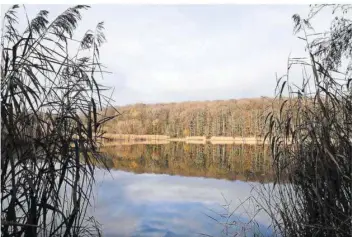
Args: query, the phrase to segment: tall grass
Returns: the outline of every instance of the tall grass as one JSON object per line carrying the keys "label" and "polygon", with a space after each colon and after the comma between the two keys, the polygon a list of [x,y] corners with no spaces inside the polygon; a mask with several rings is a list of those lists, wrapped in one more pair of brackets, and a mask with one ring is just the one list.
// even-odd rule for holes
{"label": "tall grass", "polygon": [[[272,221],[271,226],[273,236],[295,236],[299,237],[314,236],[329,236],[348,237],[352,236],[352,80],[352,20],[350,16],[352,5],[317,5],[312,7],[308,18],[304,19],[297,15],[293,15],[294,25],[294,31],[306,45],[307,58],[289,58],[287,74],[278,80],[273,108],[268,113],[265,120],[267,131],[264,143],[269,142],[273,162],[274,184],[264,184],[253,187],[253,193],[243,205],[257,205],[257,212],[264,211],[268,214]],[[329,32],[322,34],[315,33],[310,21],[321,12],[330,8],[335,16]],[[294,66],[299,66],[302,70],[302,86],[295,85],[291,80],[291,71]],[[225,236],[268,236],[263,232],[255,234],[246,229],[243,233],[227,234]],[[224,230],[250,223],[258,224],[256,219],[247,223],[225,222]]]}
{"label": "tall grass", "polygon": [[[104,69],[99,61],[99,48],[105,40],[103,22],[98,23],[94,31],[87,31],[82,40],[74,40],[73,36],[81,17],[81,12],[90,7],[82,5],[69,8],[53,20],[48,21],[49,11],[41,10],[33,19],[26,18],[26,27],[23,32],[18,32],[18,5],[14,5],[4,14],[1,42],[2,51],[1,68],[1,200],[2,221],[1,230],[3,236],[83,236],[100,235],[99,223],[87,215],[87,208],[91,203],[92,186],[94,182],[94,164],[103,162],[97,147],[103,124],[111,118],[104,115],[102,108],[110,105],[109,100],[102,91],[106,89],[99,84],[98,80],[103,74]],[[72,50],[71,44],[78,46],[77,51]]]}
{"label": "tall grass", "polygon": [[[333,6],[333,13],[336,17],[331,26],[331,30],[327,35],[312,33],[313,28],[309,19],[302,19],[299,15],[294,15],[295,31],[305,41],[308,58],[290,59],[288,66],[288,74],[278,82],[277,100],[281,105],[280,111],[268,113],[266,123],[269,130],[267,138],[270,142],[276,176],[276,182],[272,189],[261,189],[262,194],[261,203],[265,202],[264,209],[273,217],[273,226],[278,234],[285,236],[352,236],[352,122],[351,65],[351,51],[352,21],[348,17],[350,6]],[[303,77],[302,86],[294,86],[290,79],[291,67],[297,64],[302,67]],[[312,18],[327,6],[313,6],[310,17]],[[349,67],[343,67],[347,61]]]}

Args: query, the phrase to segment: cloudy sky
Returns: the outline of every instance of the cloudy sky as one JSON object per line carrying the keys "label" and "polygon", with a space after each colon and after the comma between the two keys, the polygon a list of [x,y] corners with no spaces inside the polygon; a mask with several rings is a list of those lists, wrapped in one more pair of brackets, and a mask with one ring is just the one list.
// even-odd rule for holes
{"label": "cloudy sky", "polygon": [[[238,181],[232,181],[195,177],[186,177],[151,174],[135,174],[127,172],[113,170],[109,173],[98,170],[96,176],[97,181],[95,207],[92,213],[104,226],[104,236],[112,237],[119,236],[199,236],[197,232],[219,237],[223,227],[207,216],[212,217],[221,222],[220,216],[213,213],[226,213],[221,206],[226,204],[225,197],[229,205],[229,212],[234,212],[230,221],[241,221],[237,224],[248,222],[255,214],[255,219],[260,226],[262,234],[272,232],[268,228],[271,222],[265,213],[261,212],[256,215],[251,202],[240,205],[250,196],[252,188],[256,187],[257,183],[253,183]],[[236,233],[235,229],[230,228],[229,233]]]}
{"label": "cloudy sky", "polygon": [[[105,21],[107,43],[101,48],[101,60],[113,74],[105,75],[104,84],[115,88],[113,96],[115,106],[136,103],[148,103],[171,102],[194,100],[210,100],[267,96],[273,96],[276,83],[275,74],[280,76],[286,72],[288,55],[300,57],[305,56],[303,42],[293,35],[293,26],[292,15],[296,13],[306,16],[309,11],[308,5],[166,5],[119,5],[95,5],[83,14],[83,19],[74,37],[79,39],[87,29],[94,28],[99,21]],[[27,5],[28,17],[33,17],[41,9],[49,10],[51,18],[56,16],[66,9],[69,5]],[[316,21],[315,25],[318,29],[327,25],[330,17],[323,17]],[[300,76],[300,69],[292,73],[292,80],[299,82]]]}

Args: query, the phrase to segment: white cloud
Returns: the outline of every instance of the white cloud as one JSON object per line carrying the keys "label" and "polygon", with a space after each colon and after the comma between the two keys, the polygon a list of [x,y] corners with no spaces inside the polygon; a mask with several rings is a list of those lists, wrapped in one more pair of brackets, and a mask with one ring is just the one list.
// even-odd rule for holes
{"label": "white cloud", "polygon": [[[252,188],[258,185],[257,183],[244,182],[240,181],[232,181],[193,177],[186,177],[165,175],[147,174],[140,174],[136,175],[131,173],[120,171],[111,171],[112,176],[101,177],[99,172],[96,180],[100,180],[104,186],[109,188],[109,193],[104,189],[100,189],[100,194],[103,200],[112,200],[120,204],[110,208],[116,216],[124,216],[123,212],[139,212],[132,207],[137,206],[147,212],[149,206],[158,206],[163,213],[173,213],[171,216],[182,213],[182,210],[173,209],[178,205],[194,205],[195,207],[192,212],[196,215],[202,215],[208,211],[206,208],[212,208],[225,204],[224,196],[231,203],[230,210],[234,210],[238,208],[235,215],[242,214],[247,211],[250,213],[252,207],[245,204],[246,211],[243,206],[239,207],[242,202],[255,193],[251,193]],[[255,217],[261,224],[269,225],[270,220],[263,212]],[[109,201],[102,203],[103,208],[109,209]],[[202,208],[196,207],[201,204]],[[106,211],[102,211],[107,215]]]}
{"label": "white cloud", "polygon": [[[305,16],[309,10],[308,5],[173,5],[166,6],[157,5],[94,5],[91,9],[84,13],[82,22],[75,37],[79,38],[88,29],[94,27],[100,20],[105,22],[107,42],[101,49],[101,60],[114,74],[107,75],[104,83],[115,88],[114,98],[117,104],[143,102],[147,103],[190,100],[207,100],[246,97],[272,96],[275,85],[275,72],[281,75],[285,73],[288,55],[297,56],[305,55],[303,48],[305,44],[293,36],[293,22],[291,18],[294,13],[299,13]],[[31,5],[26,8],[32,17],[40,9],[48,9],[53,15],[57,15],[68,7],[63,5]],[[325,14],[313,23],[319,30],[324,28],[331,18]],[[293,81],[300,81],[300,74],[299,70],[293,74]]]}

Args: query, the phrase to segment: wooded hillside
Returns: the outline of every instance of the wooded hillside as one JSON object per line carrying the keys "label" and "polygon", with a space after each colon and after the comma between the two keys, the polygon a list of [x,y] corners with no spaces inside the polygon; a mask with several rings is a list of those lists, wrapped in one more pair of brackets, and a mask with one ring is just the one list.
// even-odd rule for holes
{"label": "wooded hillside", "polygon": [[[266,112],[272,105],[274,99],[264,98],[217,101],[187,102],[149,105],[141,104],[130,105],[116,108],[122,114],[108,123],[105,129],[108,133],[127,134],[156,134],[167,135],[171,137],[198,136],[230,136],[234,137],[239,136],[264,136],[263,130]],[[113,109],[108,110],[109,116],[115,113]]]}

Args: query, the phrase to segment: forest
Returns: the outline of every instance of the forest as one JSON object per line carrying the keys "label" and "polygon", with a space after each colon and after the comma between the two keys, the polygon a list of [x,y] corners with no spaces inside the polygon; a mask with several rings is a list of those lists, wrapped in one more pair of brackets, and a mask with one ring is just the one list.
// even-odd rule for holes
{"label": "forest", "polygon": [[[242,137],[263,137],[265,133],[264,127],[265,118],[268,108],[272,108],[274,100],[270,98],[263,97],[261,98],[241,99],[237,100],[233,99],[229,100],[185,102],[158,104],[139,104],[116,107],[120,114],[106,124],[104,128],[105,132],[119,134],[155,134],[166,135],[172,137],[199,136],[204,136],[208,137],[215,136]],[[109,108],[107,114],[111,116],[117,113],[115,109]]]}
{"label": "forest", "polygon": [[[352,236],[351,222],[352,218],[352,105],[352,32],[351,5],[311,5],[309,14],[306,19],[297,14],[292,16],[294,34],[305,43],[306,57],[288,58],[287,73],[277,81],[276,98],[264,98],[217,101],[189,102],[150,105],[140,104],[117,107],[111,107],[111,99],[100,94],[107,89],[98,83],[105,73],[100,62],[99,48],[106,40],[104,34],[104,23],[100,22],[91,30],[87,30],[80,41],[71,38],[82,18],[81,12],[90,8],[84,4],[69,8],[53,19],[48,18],[49,11],[42,10],[30,20],[24,7],[15,4],[4,13],[1,41],[2,50],[1,71],[1,208],[2,215],[1,226],[2,236],[102,236],[102,227],[94,217],[87,214],[91,204],[95,182],[95,168],[107,167],[125,170],[130,166],[137,172],[169,173],[222,178],[220,167],[238,177],[245,174],[250,168],[259,174],[267,174],[269,166],[273,174],[273,185],[260,185],[251,198],[258,209],[266,212],[270,217],[275,236],[337,236],[348,237]],[[174,146],[146,146],[122,147],[118,152],[110,147],[101,148],[98,141],[105,133],[122,134],[161,134],[175,138],[187,136],[224,136],[241,137],[264,136],[269,140],[270,163],[268,168],[265,153],[243,154],[240,148],[232,146],[195,146],[179,143]],[[313,29],[314,18],[324,9],[333,15],[329,28],[321,34]],[[290,81],[292,65],[302,68],[301,87]],[[18,26],[18,11],[23,8],[25,29]],[[112,157],[110,164],[106,164],[104,151]],[[72,53],[71,47],[77,47],[76,54]],[[207,174],[205,168],[213,170]]]}

